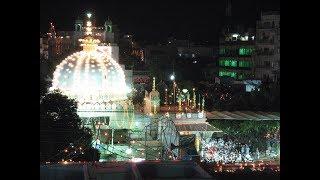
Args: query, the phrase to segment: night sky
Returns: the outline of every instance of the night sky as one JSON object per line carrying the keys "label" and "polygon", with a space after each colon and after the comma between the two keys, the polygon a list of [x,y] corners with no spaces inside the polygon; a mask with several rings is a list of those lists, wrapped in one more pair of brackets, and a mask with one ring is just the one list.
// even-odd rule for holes
{"label": "night sky", "polygon": [[[54,23],[57,31],[62,30],[73,30],[74,26],[74,22],[77,17],[82,15],[88,10],[94,13],[98,24],[102,25],[109,15],[114,24],[118,25],[121,32],[133,34],[136,40],[143,40],[157,42],[165,39],[171,35],[179,39],[185,39],[189,36],[193,41],[207,41],[215,43],[217,41],[219,30],[222,24],[225,13],[225,0],[210,0],[205,1],[199,0],[186,1],[180,0],[165,0],[157,1],[153,0],[135,1],[107,0],[103,1],[93,0],[57,0],[53,1],[47,0],[40,0],[40,32],[47,32],[50,22]],[[243,23],[254,28],[255,21],[258,17],[260,10],[280,10],[280,0],[232,0],[232,15],[235,22]]]}

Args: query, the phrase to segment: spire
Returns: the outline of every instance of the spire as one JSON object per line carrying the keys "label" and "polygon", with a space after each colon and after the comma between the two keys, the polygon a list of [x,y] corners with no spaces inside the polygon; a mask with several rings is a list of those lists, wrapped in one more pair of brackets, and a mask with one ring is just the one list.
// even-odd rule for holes
{"label": "spire", "polygon": [[94,39],[92,36],[92,23],[90,19],[92,15],[91,13],[87,13],[87,16],[88,20],[86,22],[85,33],[86,37],[83,39],[79,39],[80,42],[82,42],[81,46],[83,46],[83,50],[90,51],[90,50],[94,50],[98,43],[100,43],[101,42],[97,39]]}
{"label": "spire", "polygon": [[202,111],[204,111],[205,107],[205,98],[203,94],[202,103]]}
{"label": "spire", "polygon": [[48,34],[50,38],[56,38],[56,35],[55,28],[52,22],[50,24],[49,33],[50,34]]}
{"label": "spire", "polygon": [[153,77],[153,85],[152,90],[155,91],[155,77]]}

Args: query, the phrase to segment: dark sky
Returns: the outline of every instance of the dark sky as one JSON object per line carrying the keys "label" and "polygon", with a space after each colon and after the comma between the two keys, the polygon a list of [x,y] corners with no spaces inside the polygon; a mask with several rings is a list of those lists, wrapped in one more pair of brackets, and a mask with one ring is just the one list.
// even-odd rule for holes
{"label": "dark sky", "polygon": [[[151,40],[156,41],[165,39],[169,36],[173,36],[181,39],[186,38],[188,34],[191,39],[198,41],[207,40],[212,42],[216,41],[220,27],[223,22],[225,11],[225,0],[210,0],[205,1],[201,0],[169,0],[147,0],[124,1],[118,0],[62,0],[57,0],[53,1],[47,0],[40,0],[40,32],[47,32],[49,21],[54,23],[57,31],[62,30],[72,30],[74,26],[74,22],[77,16],[84,14],[88,9],[95,14],[98,24],[102,24],[107,19],[108,15],[114,23],[118,25],[122,33],[132,33],[137,40]],[[235,21],[247,24],[253,26],[260,10],[280,10],[280,0],[232,0],[232,14]]]}

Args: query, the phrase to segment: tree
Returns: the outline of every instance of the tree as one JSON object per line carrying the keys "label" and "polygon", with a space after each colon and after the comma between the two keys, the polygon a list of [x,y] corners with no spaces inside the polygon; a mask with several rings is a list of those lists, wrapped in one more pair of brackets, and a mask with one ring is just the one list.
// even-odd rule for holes
{"label": "tree", "polygon": [[[213,120],[209,123],[215,127],[216,127],[237,140],[242,143],[250,144],[253,149],[259,148],[259,150],[263,150],[263,151],[267,149],[266,143],[269,138],[265,136],[267,135],[265,134],[277,134],[277,130],[278,132],[281,124],[277,121],[243,121],[235,120],[237,121],[229,120]],[[276,138],[278,137],[274,137],[272,138]]]}
{"label": "tree", "polygon": [[[77,104],[75,100],[71,99],[57,91],[53,91],[46,94],[40,100],[40,144],[41,160],[44,161],[50,160],[51,161],[58,161],[64,158],[75,157],[75,154],[70,155],[71,150],[73,152],[78,151],[78,153],[89,153],[93,151],[88,151],[88,149],[91,149],[92,135],[90,129],[85,128],[81,127],[81,120],[77,113]],[[62,151],[66,149],[66,152]]]}

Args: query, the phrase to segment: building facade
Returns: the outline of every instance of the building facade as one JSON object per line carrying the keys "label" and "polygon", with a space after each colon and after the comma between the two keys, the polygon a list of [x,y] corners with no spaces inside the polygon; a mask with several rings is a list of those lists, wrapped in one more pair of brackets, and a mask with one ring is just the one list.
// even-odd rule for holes
{"label": "building facade", "polygon": [[279,12],[262,12],[261,17],[259,21],[257,21],[256,28],[256,42],[255,65],[255,74],[256,78],[263,80],[269,80],[273,82],[280,82],[280,16]]}
{"label": "building facade", "polygon": [[249,79],[253,78],[254,73],[253,69],[254,55],[255,48],[254,46],[255,42],[255,38],[254,33],[252,30],[242,32],[240,31],[231,31],[224,34],[220,37],[219,42],[219,57],[217,62],[219,68],[218,72],[218,76],[221,78],[227,77],[232,78],[235,80],[242,80]]}

